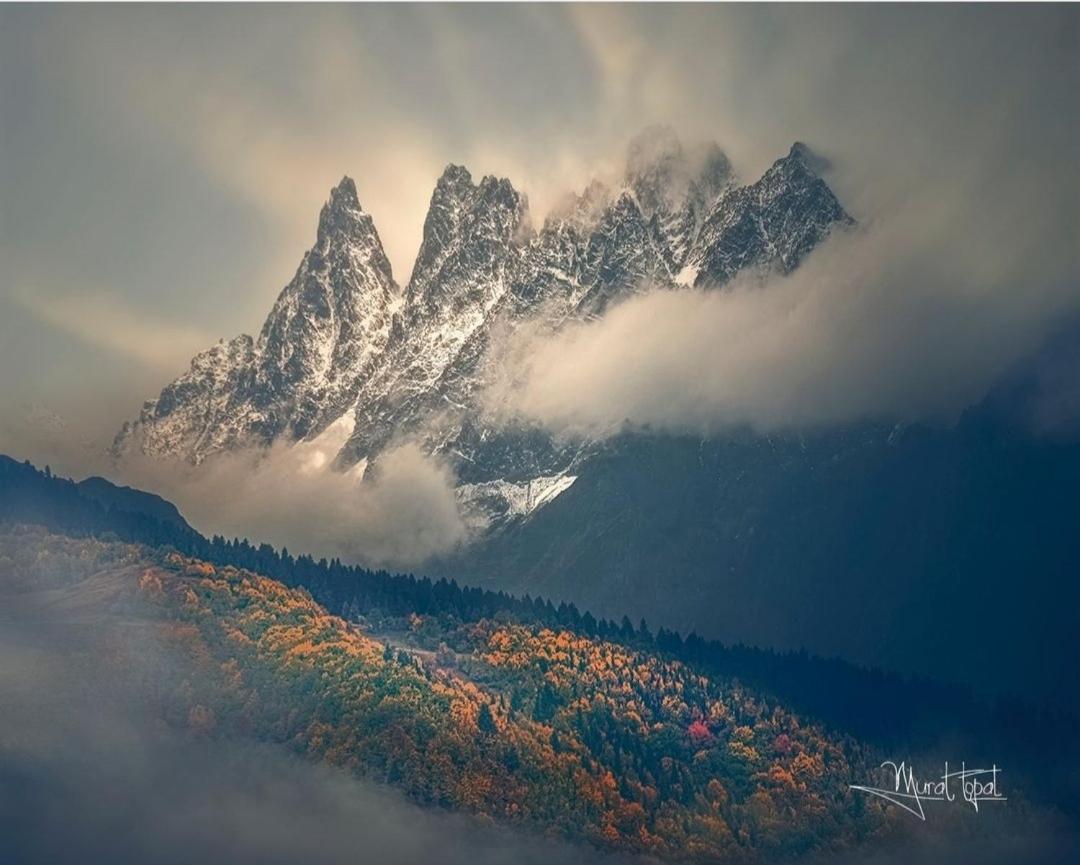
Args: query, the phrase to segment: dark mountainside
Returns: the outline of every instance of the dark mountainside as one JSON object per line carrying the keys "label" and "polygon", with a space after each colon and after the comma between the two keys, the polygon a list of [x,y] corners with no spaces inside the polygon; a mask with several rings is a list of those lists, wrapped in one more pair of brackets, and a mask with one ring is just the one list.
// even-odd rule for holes
{"label": "dark mountainside", "polygon": [[116,485],[102,477],[92,476],[77,483],[79,494],[98,502],[106,508],[114,507],[117,511],[146,514],[163,523],[171,524],[181,529],[191,529],[175,505],[157,495],[126,486]]}
{"label": "dark mountainside", "polygon": [[518,521],[441,567],[471,582],[574,600],[600,614],[647,615],[650,621],[723,639],[812,652],[969,684],[987,693],[1016,692],[1077,711],[1080,698],[1071,683],[1080,657],[1080,591],[1074,578],[1080,567],[1080,445],[1033,437],[975,409],[955,429],[855,427],[829,432],[764,436],[743,430],[709,440],[627,434],[614,441],[582,468],[575,485],[528,520]]}

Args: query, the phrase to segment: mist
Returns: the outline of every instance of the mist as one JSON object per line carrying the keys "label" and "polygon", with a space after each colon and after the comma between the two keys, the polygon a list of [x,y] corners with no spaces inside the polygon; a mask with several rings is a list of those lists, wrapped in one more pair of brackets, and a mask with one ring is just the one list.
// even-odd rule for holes
{"label": "mist", "polygon": [[393,790],[291,755],[283,746],[217,735],[202,735],[167,725],[154,706],[172,672],[190,667],[153,629],[134,626],[120,615],[100,615],[109,606],[95,599],[81,604],[77,586],[58,604],[51,593],[13,593],[8,571],[0,569],[0,757],[0,861],[29,865],[85,865],[96,862],[182,865],[195,861],[274,864],[376,862],[380,865],[491,865],[513,861],[528,865],[617,865],[628,861],[486,824],[477,819],[419,807]]}
{"label": "mist", "polygon": [[[598,320],[552,334],[526,328],[503,352],[500,380],[487,399],[493,415],[519,417],[571,435],[605,436],[624,427],[709,434],[734,423],[766,430],[843,423],[865,419],[949,423],[1019,365],[1029,362],[1080,312],[1080,262],[1074,253],[1080,214],[1080,174],[1074,164],[1079,125],[1074,102],[1080,79],[1080,32],[1075,14],[1047,9],[1032,13],[931,9],[857,10],[848,15],[790,12],[736,18],[719,40],[729,48],[726,77],[694,50],[716,35],[677,25],[665,35],[692,53],[684,74],[717,84],[717,139],[734,157],[742,182],[751,182],[798,137],[828,161],[823,177],[858,224],[852,230],[836,232],[791,275],[748,273],[720,291],[651,292],[631,298]],[[1040,411],[1062,429],[1077,425],[1065,415],[1076,406],[1073,364],[1040,378],[1058,392],[1044,394]],[[691,96],[671,91],[670,115],[687,117]],[[746,124],[724,124],[728,110],[739,113]],[[700,117],[680,128],[694,130],[709,124]]]}
{"label": "mist", "polygon": [[126,484],[159,493],[177,505],[186,519],[204,534],[245,537],[288,547],[293,554],[305,552],[366,565],[408,567],[437,554],[449,552],[467,539],[466,527],[455,496],[453,471],[441,460],[426,454],[415,444],[406,440],[391,446],[368,471],[365,462],[341,472],[333,460],[353,429],[351,413],[335,422],[315,440],[293,443],[280,440],[267,449],[251,449],[215,454],[197,467],[183,460],[163,460],[136,453],[117,463],[109,476]]}
{"label": "mist", "polygon": [[[503,351],[499,384],[488,393],[488,407],[498,417],[522,417],[561,433],[604,437],[630,426],[661,431],[713,434],[728,425],[747,424],[765,431],[872,420],[950,422],[979,399],[1006,373],[1037,354],[1051,336],[1080,311],[1080,286],[1066,233],[1077,224],[1070,212],[1037,213],[1019,228],[995,213],[977,185],[947,200],[936,190],[865,226],[836,233],[791,275],[747,275],[721,290],[652,291],[628,300],[599,320],[573,325],[553,334],[525,328]],[[1068,426],[1072,378],[1043,376],[1064,394],[1045,393],[1038,410],[1053,413],[1056,426]]]}

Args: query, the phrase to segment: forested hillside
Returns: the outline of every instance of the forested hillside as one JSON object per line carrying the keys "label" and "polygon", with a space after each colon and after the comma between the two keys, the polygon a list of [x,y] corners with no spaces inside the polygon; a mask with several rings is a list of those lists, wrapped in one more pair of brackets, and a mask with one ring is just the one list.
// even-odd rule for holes
{"label": "forested hillside", "polygon": [[[562,630],[479,619],[449,631],[434,617],[413,614],[403,634],[379,635],[326,612],[307,592],[232,566],[219,567],[172,552],[14,527],[0,535],[0,588],[64,611],[81,621],[91,615],[103,635],[118,623],[141,634],[143,656],[151,646],[169,649],[149,691],[166,723],[201,736],[242,736],[280,743],[300,753],[400,787],[418,802],[452,808],[611,849],[652,854],[666,859],[727,860],[847,847],[890,832],[898,813],[854,796],[846,785],[867,776],[878,757],[849,738],[836,738],[748,688],[701,674],[678,661]],[[108,656],[124,676],[125,653],[114,650]],[[436,652],[421,648],[437,640]]]}
{"label": "forested hillside", "polygon": [[[1080,449],[1075,442],[1035,436],[996,414],[989,401],[950,428],[865,423],[841,428],[762,435],[750,430],[729,430],[709,438],[628,433],[615,438],[580,471],[574,485],[540,511],[448,559],[443,566],[461,580],[510,591],[572,597],[598,615],[647,615],[650,622],[728,640],[810,652],[966,684],[987,695],[1018,693],[1074,713],[1080,710],[1080,694],[1070,685],[1080,649],[1072,635],[1080,628],[1080,590],[1073,576],[1080,567],[1080,517],[1075,498],[1080,479]],[[953,623],[959,613],[996,631],[1001,639],[975,641]]]}

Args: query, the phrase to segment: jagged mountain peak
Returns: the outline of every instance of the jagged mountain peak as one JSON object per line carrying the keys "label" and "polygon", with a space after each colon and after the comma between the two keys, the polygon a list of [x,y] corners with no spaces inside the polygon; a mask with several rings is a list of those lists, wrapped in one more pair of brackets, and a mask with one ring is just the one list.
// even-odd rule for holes
{"label": "jagged mountain peak", "polygon": [[778,177],[783,184],[796,185],[825,184],[822,177],[831,167],[830,161],[801,141],[796,141],[791,146],[788,153],[776,160],[757,183],[758,186],[766,186]]}
{"label": "jagged mountain peak", "polygon": [[[393,285],[392,269],[371,216],[362,209],[354,180],[346,175],[331,191],[320,212],[316,243],[308,257],[328,254],[331,246],[346,247],[352,261],[343,264],[349,266],[374,269],[377,273],[376,280]],[[311,261],[317,267],[323,262]]]}
{"label": "jagged mountain peak", "polygon": [[801,141],[797,141],[792,144],[786,159],[798,163],[812,173],[821,174],[827,171],[831,166],[831,162],[825,157]]}
{"label": "jagged mountain peak", "polygon": [[463,268],[469,266],[490,272],[494,261],[504,258],[507,250],[518,242],[530,231],[527,199],[508,179],[486,174],[477,184],[468,169],[456,164],[449,164],[437,181],[424,222],[421,246],[406,290],[407,304],[414,306],[436,307],[449,289],[462,282]]}
{"label": "jagged mountain peak", "polygon": [[370,216],[364,212],[360,204],[355,182],[349,176],[344,176],[342,180],[335,186],[331,188],[329,195],[320,212],[319,223],[319,232],[322,234],[335,228],[344,228],[366,218],[366,222],[371,223]]}
{"label": "jagged mountain peak", "polygon": [[522,194],[516,190],[508,178],[491,175],[484,175],[479,182],[474,182],[473,175],[465,166],[450,162],[446,167],[436,182],[432,197],[431,204],[453,201],[465,202],[478,197],[483,200],[491,200],[502,199],[517,204],[517,199],[522,198]]}
{"label": "jagged mountain peak", "polygon": [[522,191],[517,189],[510,179],[492,174],[485,174],[475,186],[480,197],[485,200],[500,200],[513,206],[519,206],[520,202],[527,201],[527,197]]}
{"label": "jagged mountain peak", "polygon": [[315,243],[305,254],[294,276],[279,294],[255,341],[246,334],[218,344],[194,357],[190,370],[163,390],[157,400],[146,403],[137,422],[124,425],[113,447],[118,455],[134,447],[157,456],[178,456],[197,462],[213,452],[249,443],[267,444],[282,435],[300,439],[318,431],[345,411],[355,397],[358,376],[388,341],[393,312],[399,304],[400,291],[371,216],[361,209],[354,181],[346,175],[331,191],[321,210]]}
{"label": "jagged mountain peak", "polygon": [[454,163],[449,163],[438,178],[433,192],[432,201],[438,198],[461,197],[468,193],[474,186],[471,172],[465,166]]}
{"label": "jagged mountain peak", "polygon": [[794,269],[811,250],[836,228],[851,225],[853,221],[817,172],[828,163],[800,142],[796,142],[785,156],[779,159],[754,183],[734,189],[720,198],[702,226],[697,242],[677,280],[701,286],[721,286],[746,268],[773,269],[786,273]]}
{"label": "jagged mountain peak", "polygon": [[[630,142],[621,175],[608,185],[596,180],[552,210],[539,234],[532,233],[527,198],[508,179],[489,174],[477,179],[463,164],[447,164],[434,185],[413,272],[404,291],[395,284],[371,216],[362,209],[354,181],[346,176],[331,190],[320,215],[318,239],[276,302],[256,342],[244,337],[198,356],[192,368],[145,410],[135,426],[145,433],[143,451],[194,459],[245,444],[311,438],[349,411],[355,419],[354,431],[336,461],[339,466],[377,457],[398,436],[413,435],[427,448],[464,463],[472,486],[563,477],[575,455],[539,438],[519,447],[516,435],[487,427],[477,408],[495,339],[537,318],[551,326],[601,315],[611,306],[652,287],[719,286],[746,268],[790,269],[836,225],[851,222],[816,171],[819,157],[798,143],[753,184],[736,187],[730,161],[716,143],[683,144],[669,127],[650,127]],[[120,438],[134,441],[134,431],[126,427]]]}
{"label": "jagged mountain peak", "polygon": [[339,183],[331,189],[330,196],[330,200],[331,204],[339,204],[355,209],[360,209],[360,205],[355,181],[349,175],[344,175]]}
{"label": "jagged mountain peak", "polygon": [[786,155],[776,160],[773,164],[752,187],[765,190],[777,187],[792,189],[813,187],[826,193],[828,198],[836,200],[822,177],[831,167],[831,163],[828,159],[800,141],[794,142]]}

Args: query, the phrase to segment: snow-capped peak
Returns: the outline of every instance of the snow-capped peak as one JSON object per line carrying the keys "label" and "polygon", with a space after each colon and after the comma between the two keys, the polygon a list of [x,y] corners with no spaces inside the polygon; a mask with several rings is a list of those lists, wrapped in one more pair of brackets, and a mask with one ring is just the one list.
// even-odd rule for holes
{"label": "snow-capped peak", "polygon": [[729,159],[716,144],[684,146],[669,128],[651,128],[630,143],[622,179],[611,187],[595,181],[551,211],[540,233],[532,232],[526,198],[506,179],[488,175],[476,181],[464,166],[449,164],[435,183],[413,272],[403,292],[396,283],[371,216],[363,210],[355,183],[346,176],[332,189],[320,213],[316,242],[277,299],[256,341],[244,336],[206,351],[118,436],[117,453],[137,447],[150,454],[200,460],[216,451],[279,440],[318,442],[319,461],[327,458],[327,441],[349,436],[334,460],[337,467],[376,464],[380,453],[398,437],[409,436],[456,463],[471,493],[461,501],[507,501],[501,517],[520,518],[564,489],[589,451],[553,441],[536,430],[492,428],[480,409],[480,394],[497,358],[498,336],[527,324],[554,330],[569,321],[604,315],[609,306],[650,288],[719,287],[744,268],[792,269],[832,229],[852,222],[819,175],[824,161],[798,142],[756,182],[737,188]]}
{"label": "snow-capped peak", "polygon": [[257,342],[244,335],[199,355],[182,378],[165,388],[158,400],[148,403],[137,422],[124,426],[113,448],[119,455],[133,446],[152,454],[186,458],[198,462],[210,453],[247,443],[267,444],[282,435],[301,439],[320,431],[350,407],[361,371],[385,346],[400,293],[372,219],[361,209],[354,182],[346,176],[331,192],[320,214],[315,245],[305,254],[292,280],[281,292],[262,327]]}

